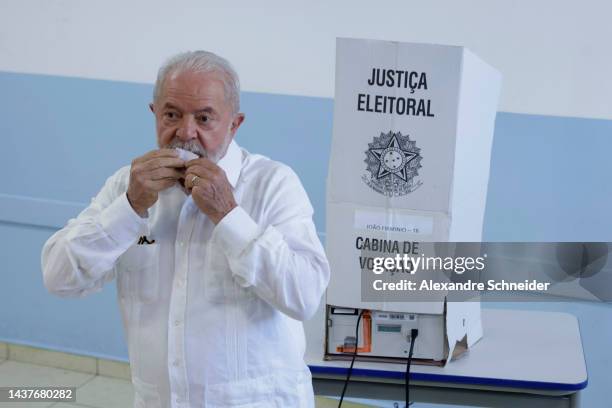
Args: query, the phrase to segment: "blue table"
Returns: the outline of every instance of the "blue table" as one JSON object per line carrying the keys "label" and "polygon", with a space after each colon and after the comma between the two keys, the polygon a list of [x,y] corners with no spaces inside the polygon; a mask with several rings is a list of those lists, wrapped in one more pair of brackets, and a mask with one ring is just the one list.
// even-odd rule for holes
{"label": "blue table", "polygon": [[[483,319],[484,337],[466,355],[444,367],[437,367],[413,365],[411,369],[411,397],[412,401],[484,407],[580,407],[580,391],[586,387],[588,381],[578,322],[572,314],[530,311],[483,309]],[[353,397],[404,401],[404,364],[373,363],[356,361],[347,394]],[[313,384],[317,395],[339,395],[350,362],[343,361],[323,361],[323,350],[324,316],[321,312],[306,325],[308,344],[306,359],[313,375]]]}

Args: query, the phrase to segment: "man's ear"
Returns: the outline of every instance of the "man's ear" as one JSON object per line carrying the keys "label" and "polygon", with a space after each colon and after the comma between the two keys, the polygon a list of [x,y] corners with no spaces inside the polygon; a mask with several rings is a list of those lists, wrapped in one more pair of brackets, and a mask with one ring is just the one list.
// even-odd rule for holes
{"label": "man's ear", "polygon": [[151,111],[151,112],[155,114],[155,108],[154,103],[150,103],[149,106],[149,107]]}
{"label": "man's ear", "polygon": [[233,137],[238,129],[241,125],[245,119],[245,114],[243,113],[237,113],[232,121],[230,129],[232,136]]}

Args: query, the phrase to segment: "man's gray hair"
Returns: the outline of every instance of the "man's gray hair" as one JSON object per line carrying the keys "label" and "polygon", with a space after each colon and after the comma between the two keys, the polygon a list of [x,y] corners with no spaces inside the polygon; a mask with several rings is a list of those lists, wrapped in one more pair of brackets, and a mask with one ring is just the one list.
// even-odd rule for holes
{"label": "man's gray hair", "polygon": [[159,69],[153,95],[154,101],[158,100],[165,81],[170,74],[187,71],[196,72],[217,72],[221,74],[224,86],[226,100],[230,103],[233,113],[238,113],[240,108],[239,96],[240,90],[239,78],[236,72],[227,60],[211,52],[198,50],[178,54],[168,59]]}

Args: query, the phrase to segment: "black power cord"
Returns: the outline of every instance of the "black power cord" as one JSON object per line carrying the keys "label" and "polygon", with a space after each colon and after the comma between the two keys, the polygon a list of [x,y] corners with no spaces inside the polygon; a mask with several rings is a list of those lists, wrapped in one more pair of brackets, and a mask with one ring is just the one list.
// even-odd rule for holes
{"label": "black power cord", "polygon": [[413,356],[415,341],[418,336],[418,329],[411,329],[411,341],[406,369],[405,380],[405,407],[408,408],[411,403],[410,401],[409,394],[410,370],[412,360]]}
{"label": "black power cord", "polygon": [[341,408],[343,400],[352,372],[357,353],[359,336],[359,326],[364,310],[362,309],[358,317],[356,327],[355,342],[355,346],[351,362],[343,388],[339,402],[338,408]]}

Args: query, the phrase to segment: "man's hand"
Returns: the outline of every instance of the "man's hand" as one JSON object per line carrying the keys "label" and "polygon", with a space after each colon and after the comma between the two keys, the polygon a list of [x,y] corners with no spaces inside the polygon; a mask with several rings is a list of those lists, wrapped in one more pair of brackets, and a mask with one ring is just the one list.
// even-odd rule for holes
{"label": "man's hand", "polygon": [[218,224],[221,220],[226,215],[237,206],[232,191],[232,187],[228,180],[224,171],[217,165],[208,159],[204,158],[200,158],[186,162],[185,186],[187,190],[191,192],[194,201],[201,211],[207,215],[212,220],[214,224]]}
{"label": "man's hand", "polygon": [[184,170],[185,162],[178,157],[178,153],[173,149],[158,149],[150,152],[138,158],[134,159],[131,166],[129,183],[127,195],[128,200],[133,208],[141,217],[146,217],[148,209],[157,201],[159,192],[174,185],[180,178],[184,177]]}

